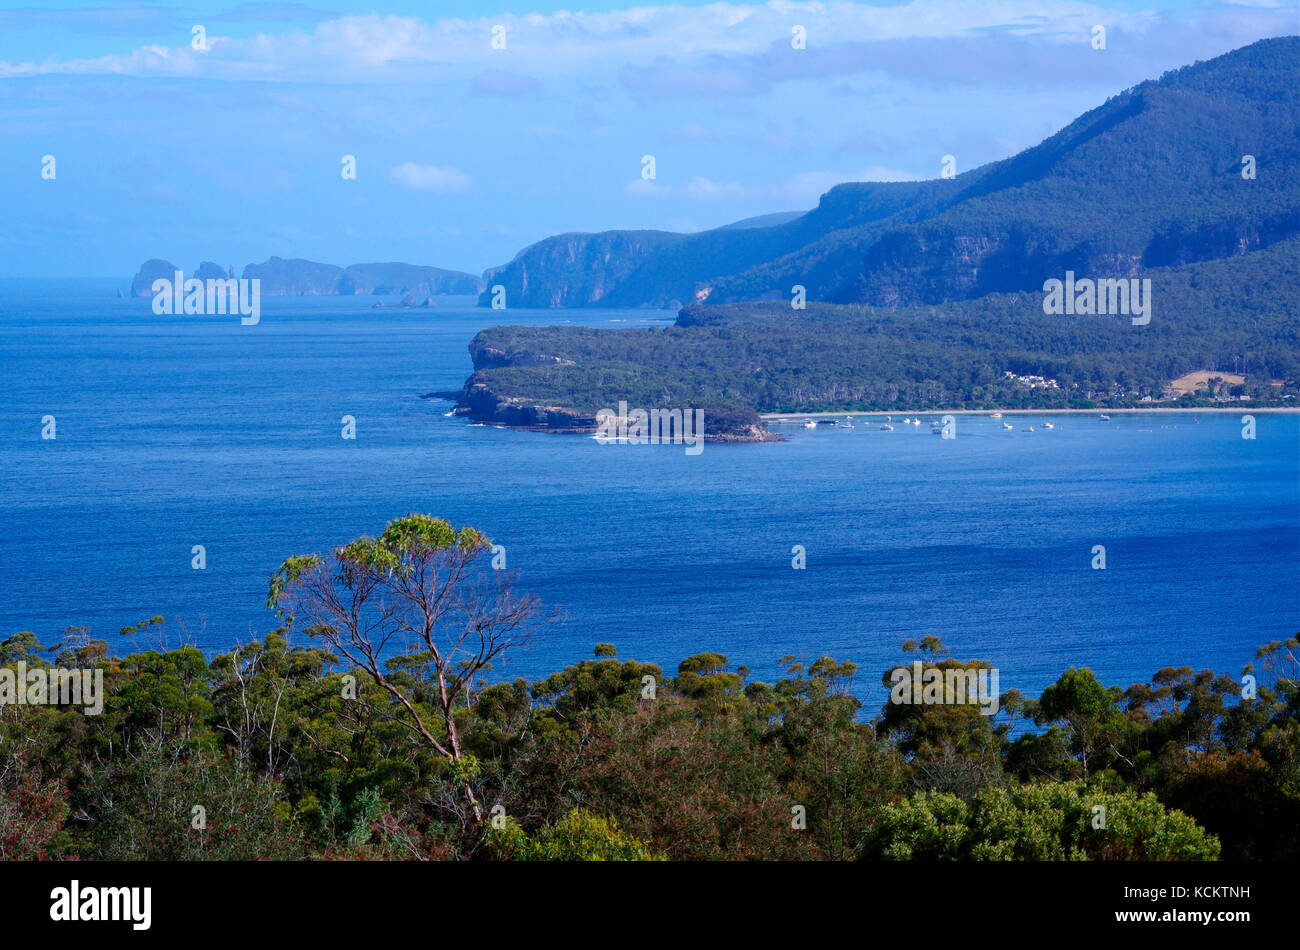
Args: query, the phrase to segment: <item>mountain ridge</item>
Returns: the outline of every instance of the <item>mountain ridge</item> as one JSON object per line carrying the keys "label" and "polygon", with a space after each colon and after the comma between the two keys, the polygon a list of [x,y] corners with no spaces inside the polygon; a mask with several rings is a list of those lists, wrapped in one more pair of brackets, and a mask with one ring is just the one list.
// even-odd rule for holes
{"label": "mountain ridge", "polygon": [[[1294,183],[1300,176],[1300,134],[1294,121],[1300,98],[1300,36],[1267,38],[1204,62],[1193,63],[1124,90],[1027,150],[949,178],[904,182],[845,182],[830,189],[810,212],[772,226],[726,227],[696,234],[626,231],[568,234],[544,239],[521,250],[509,263],[485,272],[485,283],[505,286],[508,306],[541,307],[591,306],[672,307],[674,303],[727,303],[788,297],[796,283],[805,287],[808,299],[904,306],[1028,289],[1023,277],[1043,269],[1129,270],[1152,264],[1151,249],[1167,245],[1178,223],[1189,259],[1208,259],[1237,238],[1244,252],[1299,232]],[[1245,180],[1240,170],[1246,155],[1256,158],[1258,177]],[[1212,255],[1194,247],[1198,233],[1215,242]],[[615,248],[623,252],[613,265],[606,263]]]}

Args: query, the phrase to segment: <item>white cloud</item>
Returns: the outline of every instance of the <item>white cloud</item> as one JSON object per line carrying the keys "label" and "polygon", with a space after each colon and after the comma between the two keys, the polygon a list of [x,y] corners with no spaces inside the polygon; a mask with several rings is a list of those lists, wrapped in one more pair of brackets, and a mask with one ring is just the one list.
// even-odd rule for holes
{"label": "white cloud", "polygon": [[751,200],[764,194],[767,189],[748,187],[736,182],[721,183],[702,177],[696,177],[683,185],[663,184],[657,181],[637,179],[625,186],[625,193],[633,197],[686,200],[711,203]]}
{"label": "white cloud", "polygon": [[471,178],[462,171],[452,168],[440,168],[432,165],[407,162],[396,166],[390,170],[390,178],[405,187],[442,194],[454,194],[463,192],[471,188]]}
{"label": "white cloud", "polygon": [[874,181],[878,182],[916,180],[921,176],[902,170],[876,166],[854,172],[819,171],[799,173],[774,186],[750,186],[735,182],[719,182],[698,176],[683,184],[663,183],[657,180],[635,180],[625,185],[624,192],[631,197],[670,200],[683,200],[704,203],[720,203],[765,200],[810,204],[835,185],[855,181]]}
{"label": "white cloud", "polygon": [[[757,83],[755,70],[779,77],[804,69],[833,46],[866,42],[967,37],[998,29],[1064,42],[1086,39],[1094,22],[1140,34],[1161,22],[1158,13],[1124,13],[1076,0],[916,0],[892,7],[846,2],[770,2],[763,4],[714,3],[693,8],[676,5],[644,6],[604,13],[506,14],[470,20],[448,19],[428,22],[412,17],[372,14],[343,16],[317,24],[310,33],[299,28],[236,39],[209,35],[210,49],[144,47],[120,54],[80,60],[50,60],[39,63],[0,63],[0,77],[55,73],[185,76],[262,81],[360,82],[450,78],[466,79],[488,69],[582,76],[596,68],[652,70],[646,82],[671,85],[671,63],[698,63],[696,79],[728,91],[742,91]],[[798,24],[807,30],[807,50],[791,49],[791,28]],[[491,50],[492,26],[506,26],[507,49]]]}

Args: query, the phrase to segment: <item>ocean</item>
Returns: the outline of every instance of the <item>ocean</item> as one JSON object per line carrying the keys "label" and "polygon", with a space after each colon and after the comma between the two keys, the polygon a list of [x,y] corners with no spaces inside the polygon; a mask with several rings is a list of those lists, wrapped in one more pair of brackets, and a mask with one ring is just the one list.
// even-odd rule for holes
{"label": "ocean", "polygon": [[[493,312],[466,298],[439,298],[437,310],[372,309],[373,298],[263,298],[261,323],[244,328],[237,317],[154,316],[148,299],[115,298],[128,281],[2,280],[0,298],[0,639],[28,629],[49,646],[67,626],[87,626],[120,654],[133,648],[117,631],[156,614],[166,616],[168,642],[190,641],[212,655],[276,627],[265,605],[268,575],[290,554],[326,550],[413,511],[479,527],[502,546],[522,585],[565,617],[497,666],[493,676],[535,678],[592,655],[595,642],[613,642],[621,657],[659,663],[670,673],[684,656],[714,650],[772,682],[785,654],[811,660],[825,654],[860,665],[853,691],[871,708],[886,700],[882,677],[905,639],[938,635],[956,657],[988,659],[1000,672],[1000,687],[1035,695],[1070,665],[1091,667],[1105,683],[1126,686],[1171,665],[1239,674],[1259,645],[1300,632],[1300,416],[1258,412],[1256,439],[1243,439],[1239,413],[1009,416],[1013,431],[985,416],[958,416],[956,439],[943,438],[894,416],[895,429],[780,426],[788,442],[708,446],[696,456],[677,446],[602,445],[587,437],[510,431],[447,416],[451,404],[420,394],[458,389],[472,369],[466,347],[477,330],[499,323],[631,327],[669,323],[671,312],[611,310]],[[194,545],[205,547],[205,570],[190,567]],[[355,418],[356,439],[342,439],[343,416]],[[41,438],[44,416],[55,418],[56,439]],[[1106,569],[1092,568],[1097,545],[1105,547]]]}

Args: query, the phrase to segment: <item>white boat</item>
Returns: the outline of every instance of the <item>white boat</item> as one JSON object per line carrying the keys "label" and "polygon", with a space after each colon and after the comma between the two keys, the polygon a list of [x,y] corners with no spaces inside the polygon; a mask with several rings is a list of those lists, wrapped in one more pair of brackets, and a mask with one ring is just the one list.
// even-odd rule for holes
{"label": "white boat", "polygon": [[996,419],[1001,419],[1003,414],[999,412],[995,412],[991,414],[991,418]]}
{"label": "white boat", "polygon": [[893,431],[894,427],[888,423],[880,425],[881,430],[889,431]]}
{"label": "white boat", "polygon": [[848,429],[855,429],[855,425],[854,425],[851,417],[846,417],[844,422],[842,423],[842,427]]}
{"label": "white boat", "polygon": [[817,423],[810,419],[806,419],[803,424],[803,428],[812,429],[816,428]]}
{"label": "white boat", "polygon": [[1049,422],[1043,424],[1044,429],[1052,429],[1054,428],[1054,424]]}
{"label": "white boat", "polygon": [[915,426],[921,426],[921,421],[919,417],[917,417],[912,420],[912,424]]}
{"label": "white boat", "polygon": [[903,421],[903,424],[911,424],[912,421],[910,417],[905,417]]}
{"label": "white boat", "polygon": [[1031,432],[1031,433],[1035,431],[1033,426],[1030,426],[1026,428],[1021,430],[1022,431],[1027,432]]}
{"label": "white boat", "polygon": [[1109,416],[1105,414],[1101,414],[1103,415],[1100,415],[1100,421],[1111,421]]}
{"label": "white boat", "polygon": [[1003,423],[1001,427],[1005,430],[1013,430],[1014,426],[1009,423]]}

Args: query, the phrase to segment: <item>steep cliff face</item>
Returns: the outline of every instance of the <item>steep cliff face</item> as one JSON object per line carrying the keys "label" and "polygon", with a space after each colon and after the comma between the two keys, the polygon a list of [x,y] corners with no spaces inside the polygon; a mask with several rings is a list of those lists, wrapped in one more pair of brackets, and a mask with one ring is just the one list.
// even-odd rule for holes
{"label": "steep cliff face", "polygon": [[588,431],[594,429],[597,423],[594,413],[580,411],[569,407],[540,405],[525,398],[504,396],[494,391],[487,381],[472,378],[467,384],[459,404],[476,420],[523,428],[562,431]]}
{"label": "steep cliff face", "polygon": [[505,287],[507,307],[578,307],[610,304],[609,293],[652,254],[685,238],[682,234],[658,231],[611,231],[597,234],[569,233],[546,239],[523,250],[509,264],[487,271],[484,276],[485,289],[480,298],[480,305],[491,305],[493,285]]}

